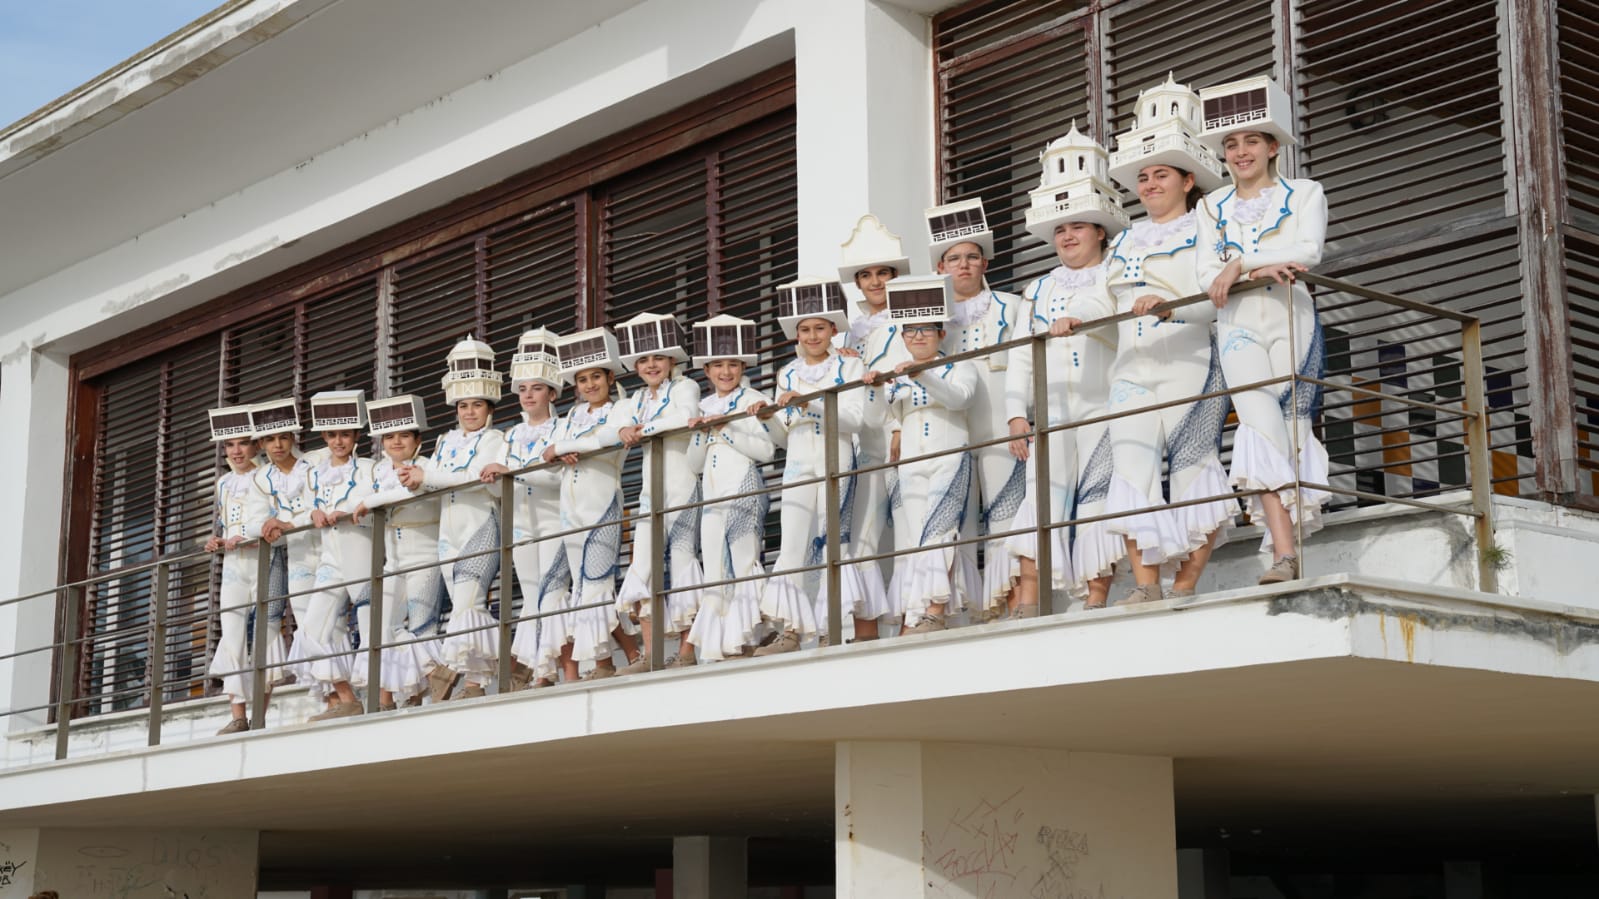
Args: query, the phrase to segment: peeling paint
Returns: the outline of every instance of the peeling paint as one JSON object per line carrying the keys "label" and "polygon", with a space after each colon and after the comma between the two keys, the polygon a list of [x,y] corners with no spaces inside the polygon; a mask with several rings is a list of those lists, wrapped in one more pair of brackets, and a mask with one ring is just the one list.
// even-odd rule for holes
{"label": "peeling paint", "polygon": [[1399,619],[1401,631],[1405,638],[1407,659],[1413,659],[1415,628],[1421,625],[1436,631],[1468,630],[1491,635],[1525,637],[1549,647],[1564,656],[1581,647],[1599,644],[1599,624],[1577,621],[1557,615],[1527,611],[1516,612],[1487,608],[1477,612],[1462,612],[1406,607],[1402,611],[1375,599],[1366,599],[1347,589],[1318,588],[1274,597],[1267,604],[1268,615],[1297,614],[1327,620],[1349,619],[1360,613],[1381,615],[1386,642],[1386,617],[1390,612]]}
{"label": "peeling paint", "polygon": [[121,314],[168,293],[188,283],[190,279],[188,275],[184,274],[138,291],[121,300],[109,301],[101,309],[102,315],[111,316]]}
{"label": "peeling paint", "polygon": [[219,271],[237,264],[269,251],[279,246],[282,242],[278,236],[273,236],[258,244],[226,255],[216,262],[213,267],[214,271]]}

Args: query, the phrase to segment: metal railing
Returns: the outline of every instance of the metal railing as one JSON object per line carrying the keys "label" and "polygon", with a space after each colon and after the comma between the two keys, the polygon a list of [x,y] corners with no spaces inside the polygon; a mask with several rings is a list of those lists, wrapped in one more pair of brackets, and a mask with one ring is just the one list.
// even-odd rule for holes
{"label": "metal railing", "polygon": [[[917,545],[846,558],[841,542],[840,499],[845,478],[1011,442],[1012,435],[909,458],[843,470],[838,450],[840,395],[864,385],[856,381],[789,398],[789,407],[823,402],[824,473],[816,477],[764,484],[757,490],[672,506],[666,502],[665,441],[741,419],[745,413],[709,418],[694,426],[668,430],[649,436],[649,513],[628,513],[595,526],[648,525],[651,536],[651,640],[647,652],[653,670],[663,665],[667,629],[666,599],[672,593],[820,571],[826,582],[828,634],[841,639],[843,624],[841,573],[843,565],[877,563],[924,551]],[[957,549],[1031,532],[1036,542],[1040,614],[1050,614],[1054,560],[1050,530],[1120,517],[1260,494],[1267,490],[1244,490],[1153,505],[1136,511],[1059,519],[1050,510],[1050,441],[1072,429],[1271,385],[1286,385],[1291,408],[1298,408],[1298,391],[1311,388],[1350,394],[1345,423],[1383,416],[1382,410],[1361,412],[1360,403],[1393,403],[1432,414],[1436,423],[1459,422],[1469,464],[1470,508],[1376,493],[1353,486],[1295,480],[1296,496],[1309,488],[1370,503],[1390,503],[1459,513],[1473,521],[1478,548],[1478,586],[1486,592],[1496,591],[1490,464],[1480,322],[1473,316],[1310,273],[1300,273],[1299,280],[1411,317],[1406,327],[1427,326],[1429,340],[1438,340],[1437,326],[1458,326],[1462,390],[1461,403],[1434,402],[1380,389],[1380,379],[1357,385],[1347,371],[1344,379],[1292,374],[1070,422],[1049,423],[1044,398],[1050,394],[1048,344],[1048,331],[910,366],[906,374],[1020,349],[1031,352],[1035,425],[1029,432],[1034,483],[1036,526],[962,537],[939,547]],[[510,690],[515,662],[512,652],[513,625],[610,605],[614,600],[556,609],[513,612],[514,548],[591,530],[587,526],[515,540],[515,477],[564,465],[559,461],[532,465],[500,475],[498,503],[499,542],[494,548],[395,570],[387,570],[385,529],[395,507],[438,499],[444,492],[489,489],[489,484],[471,484],[418,495],[371,510],[372,557],[367,576],[282,595],[269,595],[271,552],[259,541],[242,545],[258,547],[256,593],[251,603],[199,613],[194,619],[217,619],[227,612],[253,610],[255,618],[251,666],[238,672],[206,673],[205,678],[248,673],[252,682],[248,715],[252,729],[264,728],[271,671],[268,654],[270,604],[329,590],[366,584],[371,592],[368,630],[359,649],[298,658],[284,666],[357,653],[365,654],[367,713],[379,712],[382,650],[441,638],[390,639],[384,622],[383,579],[490,555],[498,556],[498,617],[494,624],[445,632],[450,635],[494,629],[498,637],[497,689]],[[192,685],[193,678],[167,680],[165,655],[169,631],[168,592],[171,569],[209,555],[194,551],[127,566],[1,602],[0,607],[49,598],[56,602],[63,639],[0,656],[0,662],[55,652],[57,677],[51,702],[5,711],[6,716],[53,711],[56,759],[67,758],[75,707],[87,700],[76,689],[82,651],[89,642],[143,631],[149,646],[149,679],[137,688],[94,694],[95,699],[144,694],[148,711],[148,746],[160,745],[167,689]],[[826,552],[820,564],[672,588],[665,585],[666,516],[817,483],[825,483]],[[148,573],[153,576],[150,622],[116,631],[79,635],[87,591],[115,580]],[[1127,311],[1086,322],[1074,329],[1074,337],[1139,317]],[[1164,303],[1145,315],[1175,311],[1210,299],[1202,293]],[[1295,544],[1303,561],[1303,509],[1296,516]],[[1291,357],[1297,360],[1302,335],[1290,324]],[[1294,460],[1299,459],[1298,429],[1290,427]],[[585,455],[631,451],[631,447],[615,445]],[[1263,280],[1236,284],[1238,292],[1271,283]],[[284,530],[285,536],[312,530],[307,526]]]}

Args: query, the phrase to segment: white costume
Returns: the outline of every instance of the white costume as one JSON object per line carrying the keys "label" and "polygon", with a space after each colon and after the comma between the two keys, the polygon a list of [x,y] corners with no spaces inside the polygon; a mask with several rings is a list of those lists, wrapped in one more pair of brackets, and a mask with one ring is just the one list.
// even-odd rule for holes
{"label": "white costume", "polygon": [[369,614],[370,582],[334,586],[348,580],[370,577],[372,544],[370,518],[356,524],[352,517],[355,510],[377,491],[372,460],[353,456],[337,466],[331,458],[324,458],[310,470],[308,481],[314,508],[326,514],[341,513],[337,523],[322,531],[315,583],[318,592],[314,593],[296,639],[305,639],[305,656],[329,656],[311,660],[307,666],[313,679],[325,686],[351,680],[352,660],[348,653],[352,647],[349,631],[342,626],[348,604],[354,604],[357,616],[357,632],[363,640],[370,641]]}
{"label": "white costume", "polygon": [[[532,611],[547,612],[564,607],[571,581],[563,544],[558,539],[521,542],[561,530],[559,504],[561,473],[551,467],[515,476],[513,506],[515,510],[513,564],[521,589],[524,617]],[[501,464],[513,471],[543,462],[543,453],[551,446],[559,419],[553,415],[534,425],[524,419],[506,433]],[[546,618],[528,618],[517,623],[511,652],[520,663],[538,671],[541,677],[554,674],[553,660],[559,656],[560,641],[554,644],[554,657],[541,662],[539,634],[548,627],[565,629],[565,615]]]}
{"label": "white costume", "polygon": [[[222,678],[224,692],[236,703],[247,702],[251,696],[252,675],[250,633],[257,594],[258,546],[250,545],[223,553],[221,584],[219,595],[221,637],[208,667],[208,676]],[[218,479],[215,486],[215,529],[219,537],[252,540],[260,536],[260,524],[267,518],[264,501],[252,484],[255,471],[236,472],[231,470]]]}
{"label": "white costume", "polygon": [[503,433],[486,426],[470,433],[456,427],[439,438],[435,453],[424,461],[424,488],[441,491],[437,552],[441,572],[452,606],[440,655],[444,664],[472,679],[486,678],[498,666],[499,636],[496,618],[488,611],[487,596],[500,568],[498,553],[456,559],[460,555],[495,549],[500,539],[497,508],[498,484],[477,486],[484,465],[501,460],[505,450]]}
{"label": "white costume", "polygon": [[[688,509],[665,514],[666,547],[659,554],[653,548],[651,523],[648,516],[652,509],[652,435],[685,426],[690,419],[699,415],[700,387],[694,380],[676,373],[658,389],[642,388],[618,404],[621,426],[640,426],[644,443],[642,480],[633,532],[632,558],[618,593],[619,615],[629,615],[635,602],[641,619],[651,615],[651,564],[665,563],[665,585],[670,589],[695,586],[705,580],[697,555],[699,547],[699,509]],[[664,494],[668,508],[699,501],[700,481],[687,461],[694,436],[683,434],[664,440],[666,480]],[[700,603],[697,590],[666,594],[667,633],[677,633],[690,627]]]}
{"label": "white costume", "polygon": [[560,421],[554,431],[553,444],[557,457],[571,453],[583,454],[576,464],[564,466],[560,473],[559,512],[560,530],[583,529],[560,538],[573,587],[566,603],[567,608],[598,603],[602,606],[544,619],[540,642],[541,665],[535,667],[540,676],[553,672],[553,664],[565,642],[573,643],[572,658],[577,662],[610,660],[614,647],[611,634],[619,622],[615,604],[621,533],[621,470],[624,452],[596,453],[600,449],[620,444],[618,402],[608,402],[596,409],[579,398]]}
{"label": "white costume", "polygon": [[[320,535],[310,527],[311,496],[308,486],[308,473],[327,451],[321,450],[303,454],[296,450],[290,470],[285,472],[269,461],[254,471],[254,487],[266,498],[266,516],[278,520],[285,529],[308,528],[301,532],[285,536],[273,548],[270,591],[273,596],[288,596],[287,607],[293,611],[297,635],[308,613],[320,551]],[[300,432],[296,405],[292,397],[257,404],[251,407],[251,416],[257,439],[274,434]],[[320,698],[321,688],[301,660],[305,653],[305,646],[297,638],[285,653],[277,640],[269,642],[268,665],[286,661],[288,666],[268,673],[268,679],[275,681],[292,674],[299,683],[306,684],[313,698]]]}

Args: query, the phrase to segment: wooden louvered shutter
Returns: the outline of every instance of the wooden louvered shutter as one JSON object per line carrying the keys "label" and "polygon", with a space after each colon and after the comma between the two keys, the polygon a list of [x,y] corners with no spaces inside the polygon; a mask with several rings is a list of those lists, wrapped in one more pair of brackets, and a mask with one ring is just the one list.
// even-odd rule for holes
{"label": "wooden louvered shutter", "polygon": [[[491,231],[485,239],[486,270],[484,303],[488,325],[485,339],[495,350],[498,367],[506,374],[506,393],[514,395],[509,376],[510,362],[522,333],[536,327],[544,327],[564,336],[575,332],[582,300],[579,277],[580,253],[576,204],[570,199],[523,216]],[[511,398],[496,408],[496,422],[502,425],[514,422],[519,416],[519,405]]]}
{"label": "wooden louvered shutter", "polygon": [[[375,280],[369,278],[346,285],[332,293],[307,302],[300,308],[302,339],[300,377],[303,409],[309,426],[309,397],[318,392],[330,390],[361,390],[369,400],[375,396],[377,287]],[[366,448],[370,440],[363,431],[358,434],[356,455],[367,455],[381,447]],[[320,444],[315,434],[308,434],[310,444]]]}
{"label": "wooden louvered shutter", "polygon": [[1565,232],[1567,307],[1572,355],[1579,492],[1591,499],[1599,494],[1599,254],[1599,3],[1594,0],[1562,0],[1555,10],[1557,35],[1561,116],[1561,142],[1564,153],[1566,194],[1570,223],[1576,227]]}
{"label": "wooden louvered shutter", "polygon": [[[942,201],[946,202],[981,196],[997,248],[987,278],[997,289],[1010,290],[1054,265],[1053,250],[1024,231],[1028,192],[1040,183],[1039,154],[1048,142],[1066,133],[1073,119],[1082,132],[1091,134],[1089,80],[1093,64],[1088,36],[1095,20],[1076,3],[1017,0],[961,9],[935,18],[934,47],[938,70]],[[918,222],[919,237],[925,241],[925,225]]]}
{"label": "wooden louvered shutter", "polygon": [[1589,236],[1568,235],[1566,245],[1568,316],[1573,354],[1573,373],[1576,402],[1575,415],[1577,445],[1578,491],[1591,498],[1599,495],[1599,240]]}
{"label": "wooden louvered shutter", "polygon": [[388,395],[414,394],[423,398],[430,427],[423,437],[423,451],[431,453],[437,437],[454,426],[455,412],[444,400],[441,385],[448,351],[460,340],[479,331],[476,296],[477,256],[474,240],[467,240],[432,254],[394,266],[388,344],[390,380]]}

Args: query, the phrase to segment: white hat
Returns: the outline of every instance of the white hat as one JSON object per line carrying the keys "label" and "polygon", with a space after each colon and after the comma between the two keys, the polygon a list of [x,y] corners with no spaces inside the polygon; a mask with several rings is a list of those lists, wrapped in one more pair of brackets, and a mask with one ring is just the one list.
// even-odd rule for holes
{"label": "white hat", "polygon": [[995,253],[994,236],[987,223],[981,198],[975,198],[929,208],[925,211],[930,237],[929,255],[935,271],[949,247],[964,242],[974,242],[980,247],[985,258],[992,259]]}
{"label": "white hat", "polygon": [[513,389],[525,382],[543,383],[559,391],[562,383],[557,346],[561,338],[555,333],[544,328],[536,328],[522,333],[510,367],[510,378]]}
{"label": "white hat", "polygon": [[839,282],[815,277],[802,277],[794,281],[779,286],[777,299],[778,321],[783,333],[790,339],[795,338],[798,325],[804,319],[818,318],[831,322],[841,331],[849,329],[849,317],[843,292]]}
{"label": "white hat", "polygon": [[845,285],[854,284],[856,274],[865,269],[878,266],[889,266],[895,269],[897,276],[910,274],[910,261],[903,251],[900,237],[888,231],[874,214],[866,214],[858,220],[848,240],[841,245],[841,264],[838,271],[840,280]]}
{"label": "white hat", "polygon": [[693,325],[694,337],[694,364],[702,367],[715,360],[730,359],[743,362],[747,368],[758,364],[757,327],[755,322],[729,315],[723,314]]}
{"label": "white hat", "polygon": [[1041,155],[1042,174],[1040,186],[1031,192],[1031,205],[1026,214],[1026,226],[1030,234],[1047,243],[1052,243],[1055,230],[1059,225],[1072,222],[1085,222],[1101,226],[1109,238],[1128,226],[1128,219],[1121,207],[1120,196],[1108,180],[1106,151],[1097,142],[1079,132],[1073,122],[1067,134],[1050,143]]}
{"label": "white hat", "polygon": [[284,398],[260,402],[249,407],[253,433],[258,438],[279,433],[295,433],[301,431],[296,402],[291,396]]}
{"label": "white hat", "polygon": [[374,437],[393,432],[426,430],[427,425],[423,402],[420,397],[407,394],[371,401],[365,405],[370,425],[369,434]]}
{"label": "white hat", "polygon": [[676,318],[672,314],[640,313],[615,327],[615,337],[619,350],[621,365],[628,370],[635,370],[637,361],[644,356],[653,355],[667,356],[679,362],[689,362],[689,355],[685,345],[685,336]]}
{"label": "white hat", "polygon": [[212,443],[241,437],[254,439],[255,435],[250,413],[252,406],[242,405],[207,410]]}
{"label": "white hat", "polygon": [[494,352],[487,344],[468,336],[456,344],[447,356],[447,371],[441,382],[447,403],[453,405],[463,400],[482,399],[492,404],[500,399],[502,394],[502,375],[493,370]]}
{"label": "white hat", "polygon": [[325,391],[314,394],[310,399],[313,432],[364,428],[367,424],[364,391]]}
{"label": "white hat", "polygon": [[1285,91],[1266,75],[1201,89],[1199,93],[1203,127],[1198,139],[1217,153],[1222,154],[1226,135],[1242,131],[1257,131],[1273,136],[1282,146],[1294,145],[1291,103]]}
{"label": "white hat", "polygon": [[566,382],[573,383],[578,372],[593,368],[602,368],[619,375],[625,373],[619,358],[616,339],[608,329],[602,327],[585,330],[559,339],[557,345],[561,375]]}
{"label": "white hat", "polygon": [[1212,149],[1199,141],[1200,121],[1200,96],[1186,86],[1177,84],[1170,72],[1165,83],[1140,93],[1135,109],[1135,126],[1117,137],[1117,151],[1110,156],[1109,176],[1126,189],[1136,192],[1139,172],[1147,166],[1164,164],[1193,174],[1195,185],[1205,192],[1221,186],[1226,180],[1225,167]]}
{"label": "white hat", "polygon": [[955,301],[952,275],[926,275],[922,276],[905,276],[893,279],[887,285],[887,308],[890,321],[899,324],[934,323],[942,324],[954,318]]}

